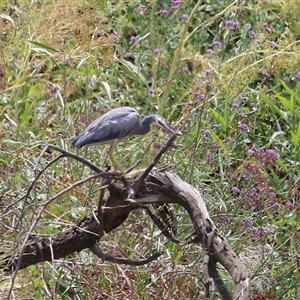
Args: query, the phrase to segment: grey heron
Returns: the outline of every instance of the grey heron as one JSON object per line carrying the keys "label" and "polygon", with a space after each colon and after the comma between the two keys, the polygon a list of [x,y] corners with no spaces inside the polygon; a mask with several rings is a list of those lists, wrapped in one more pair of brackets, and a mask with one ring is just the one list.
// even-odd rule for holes
{"label": "grey heron", "polygon": [[117,162],[113,156],[113,149],[115,145],[134,135],[146,135],[151,129],[152,124],[164,128],[174,135],[176,134],[166,123],[165,119],[159,115],[153,114],[147,116],[141,121],[138,113],[134,108],[128,107],[120,107],[111,110],[102,115],[90,124],[83,133],[74,139],[72,143],[74,147],[80,148],[84,146],[106,144],[110,145],[109,154],[114,169],[122,171]]}

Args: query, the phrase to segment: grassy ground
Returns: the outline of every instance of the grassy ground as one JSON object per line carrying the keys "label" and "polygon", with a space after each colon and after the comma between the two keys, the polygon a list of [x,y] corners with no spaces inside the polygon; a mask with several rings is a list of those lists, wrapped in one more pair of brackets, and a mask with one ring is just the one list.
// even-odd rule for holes
{"label": "grassy ground", "polygon": [[[85,1],[81,0],[13,1],[2,0],[0,10],[0,204],[6,206],[23,195],[35,176],[34,166],[44,144],[49,142],[71,150],[70,140],[89,123],[109,108],[127,105],[135,107],[143,114],[156,112],[164,116],[174,128],[186,111],[190,113],[188,126],[178,141],[179,146],[160,163],[171,165],[173,171],[202,191],[209,210],[219,230],[226,236],[252,274],[253,299],[300,299],[300,243],[299,206],[300,70],[300,9],[297,0],[277,1],[174,1]],[[15,299],[200,299],[204,292],[201,270],[201,249],[197,246],[180,246],[167,243],[144,215],[139,213],[131,216],[123,227],[105,238],[101,244],[103,250],[118,255],[139,257],[158,247],[167,251],[160,261],[141,267],[124,267],[102,262],[85,252],[57,261],[28,268],[20,273],[14,286]],[[72,160],[62,160],[42,177],[16,231],[13,226],[19,221],[21,204],[11,209],[7,215],[1,215],[1,248],[13,248],[30,225],[35,215],[35,203],[47,199],[66,186],[86,175],[87,171]],[[52,234],[64,229],[80,219],[95,206],[97,200],[96,183],[85,185],[51,204],[36,229],[36,234]],[[166,137],[163,132],[131,140],[119,146],[117,155],[122,166],[129,166],[141,158],[145,167]],[[100,147],[81,151],[82,155],[102,166],[107,163],[107,148]],[[180,233],[183,237],[193,229],[182,208],[176,208],[180,221]],[[54,154],[48,153],[40,162],[44,166]],[[0,288],[2,292],[10,281],[1,281]],[[224,272],[227,284],[231,286],[230,277]]]}

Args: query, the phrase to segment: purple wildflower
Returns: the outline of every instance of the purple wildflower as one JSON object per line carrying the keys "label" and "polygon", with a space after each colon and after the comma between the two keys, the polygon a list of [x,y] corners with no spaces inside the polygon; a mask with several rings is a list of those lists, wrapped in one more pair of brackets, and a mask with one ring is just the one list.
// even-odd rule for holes
{"label": "purple wildflower", "polygon": [[129,44],[132,45],[134,44],[139,40],[140,36],[138,35],[134,36],[131,36],[130,39]]}
{"label": "purple wildflower", "polygon": [[250,36],[252,39],[256,39],[257,38],[257,34],[253,31],[250,32]]}
{"label": "purple wildflower", "polygon": [[120,38],[119,35],[115,34],[113,36],[113,40],[117,42],[118,42]]}
{"label": "purple wildflower", "polygon": [[262,230],[256,227],[255,227],[252,229],[252,233],[254,238],[259,238],[263,236],[264,235]]}
{"label": "purple wildflower", "polygon": [[14,173],[15,169],[16,168],[12,165],[9,165],[8,168],[8,172],[13,173]]}
{"label": "purple wildflower", "polygon": [[236,194],[240,193],[240,189],[234,186],[231,188],[231,192],[235,194]]}
{"label": "purple wildflower", "polygon": [[174,5],[170,7],[172,8],[171,9],[175,11],[179,9],[180,7],[180,5]]}
{"label": "purple wildflower", "polygon": [[216,143],[212,143],[211,145],[211,149],[212,149],[216,150],[220,148],[220,146]]}
{"label": "purple wildflower", "polygon": [[259,194],[257,190],[255,189],[254,189],[247,191],[243,196],[243,198],[241,200],[242,203],[247,205],[249,207],[260,207],[260,203],[261,203]]}
{"label": "purple wildflower", "polygon": [[181,17],[182,20],[184,20],[188,19],[189,15],[188,17],[188,14],[182,14]]}
{"label": "purple wildflower", "polygon": [[275,165],[277,160],[279,156],[275,150],[271,149],[267,149],[263,147],[259,148],[261,149],[255,149],[257,148],[253,147],[248,151],[248,155],[256,158],[263,162],[265,165],[270,166]]}
{"label": "purple wildflower", "polygon": [[231,30],[234,30],[240,25],[238,21],[231,20],[227,20],[225,23],[225,26]]}
{"label": "purple wildflower", "polygon": [[162,9],[158,12],[160,15],[167,16],[171,13],[167,10],[163,9]]}
{"label": "purple wildflower", "polygon": [[248,172],[244,172],[242,175],[242,177],[244,180],[248,180],[249,178],[249,173]]}
{"label": "purple wildflower", "polygon": [[292,80],[288,77],[286,76],[282,79],[287,83],[288,83]]}
{"label": "purple wildflower", "polygon": [[224,215],[220,215],[218,219],[218,222],[222,225],[226,225],[229,221],[229,220],[228,216]]}
{"label": "purple wildflower", "polygon": [[53,94],[57,94],[55,93],[59,92],[60,89],[59,86],[54,86],[50,88],[50,92]]}
{"label": "purple wildflower", "polygon": [[251,149],[248,150],[248,155],[251,156],[255,156],[256,152],[255,150]]}
{"label": "purple wildflower", "polygon": [[233,102],[232,105],[233,108],[239,108],[239,104],[237,102]]}
{"label": "purple wildflower", "polygon": [[153,96],[155,93],[153,89],[149,89],[148,94],[151,96]]}
{"label": "purple wildflower", "polygon": [[171,9],[174,10],[178,10],[180,7],[182,3],[182,0],[171,0]]}
{"label": "purple wildflower", "polygon": [[264,28],[268,34],[272,34],[272,30],[267,23],[265,23],[263,24]]}
{"label": "purple wildflower", "polygon": [[296,72],[294,75],[297,80],[300,81],[300,72]]}
{"label": "purple wildflower", "polygon": [[155,55],[156,54],[159,54],[163,51],[161,49],[157,48],[154,50]]}
{"label": "purple wildflower", "polygon": [[241,124],[240,125],[239,123],[238,128],[244,131],[247,131],[248,133],[249,129],[249,126],[247,124],[243,123]]}
{"label": "purple wildflower", "polygon": [[131,295],[135,295],[136,294],[134,289],[135,288],[131,287],[130,292]]}
{"label": "purple wildflower", "polygon": [[269,41],[269,47],[272,48],[276,47],[276,42],[273,41]]}
{"label": "purple wildflower", "polygon": [[271,76],[269,72],[265,71],[262,72],[263,77],[268,78]]}
{"label": "purple wildflower", "polygon": [[206,69],[205,71],[204,69],[204,72],[207,76],[208,75],[212,72],[211,71],[210,69]]}
{"label": "purple wildflower", "polygon": [[186,66],[182,68],[182,71],[188,75],[191,75],[191,73],[188,67]]}
{"label": "purple wildflower", "polygon": [[[280,208],[281,206],[281,204],[277,202],[273,202],[273,203],[268,205],[268,208],[271,209],[276,210]],[[272,200],[276,201],[276,194],[272,192],[268,192],[266,196],[268,197],[268,200]]]}
{"label": "purple wildflower", "polygon": [[210,130],[206,129],[203,129],[202,131],[203,135],[205,135],[206,136],[210,134]]}
{"label": "purple wildflower", "polygon": [[137,9],[138,11],[142,11],[146,9],[148,7],[146,5],[142,5],[142,4],[138,6]]}
{"label": "purple wildflower", "polygon": [[236,97],[236,101],[237,100],[239,101],[243,99],[243,95],[242,94],[238,94]]}
{"label": "purple wildflower", "polygon": [[278,158],[278,155],[276,151],[272,149],[267,149],[265,152],[265,154],[264,159],[263,159],[266,165],[275,165]]}
{"label": "purple wildflower", "polygon": [[276,151],[272,149],[267,149],[266,151],[266,155],[272,158],[277,159],[278,157],[278,155]]}
{"label": "purple wildflower", "polygon": [[218,48],[222,48],[222,42],[218,41],[214,41],[212,45],[218,47]]}
{"label": "purple wildflower", "polygon": [[243,220],[242,221],[242,226],[246,228],[249,227],[253,226],[254,222],[253,219],[247,218]]}
{"label": "purple wildflower", "polygon": [[205,95],[199,92],[196,92],[195,95],[196,99],[199,100],[205,100]]}
{"label": "purple wildflower", "polygon": [[214,55],[215,54],[214,50],[210,49],[206,49],[208,50],[206,52],[211,55]]}
{"label": "purple wildflower", "polygon": [[269,228],[265,227],[264,227],[260,229],[256,227],[254,227],[252,231],[253,235],[255,238],[259,238],[263,236],[273,232],[273,230]]}

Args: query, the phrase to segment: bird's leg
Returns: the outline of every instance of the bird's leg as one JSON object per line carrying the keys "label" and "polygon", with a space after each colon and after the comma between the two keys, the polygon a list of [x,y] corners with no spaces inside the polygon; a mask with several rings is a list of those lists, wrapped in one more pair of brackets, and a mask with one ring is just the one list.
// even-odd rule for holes
{"label": "bird's leg", "polygon": [[117,162],[113,156],[113,151],[114,145],[111,145],[110,149],[109,150],[109,156],[112,163],[112,165],[115,171],[119,170],[122,174],[122,175],[126,174],[124,172]]}

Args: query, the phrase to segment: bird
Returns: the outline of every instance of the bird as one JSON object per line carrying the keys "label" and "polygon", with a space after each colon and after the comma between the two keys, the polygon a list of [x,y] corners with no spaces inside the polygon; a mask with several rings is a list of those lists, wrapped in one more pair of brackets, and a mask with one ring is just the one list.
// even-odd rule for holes
{"label": "bird", "polygon": [[72,145],[76,148],[80,148],[84,146],[97,145],[101,145],[106,144],[110,145],[109,154],[114,170],[118,170],[124,173],[113,156],[113,150],[116,145],[117,144],[125,140],[129,137],[136,135],[144,135],[150,132],[152,125],[155,125],[164,128],[174,135],[176,134],[167,124],[164,118],[155,114],[151,114],[144,117],[141,122],[139,114],[133,107],[117,107],[105,113],[92,122],[85,130],[85,131],[73,140]]}

